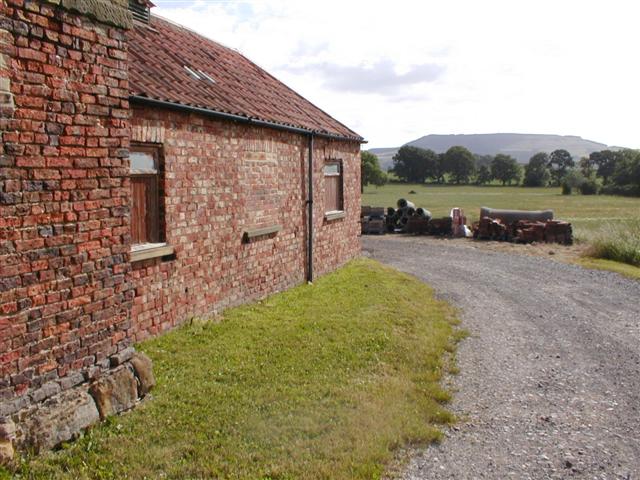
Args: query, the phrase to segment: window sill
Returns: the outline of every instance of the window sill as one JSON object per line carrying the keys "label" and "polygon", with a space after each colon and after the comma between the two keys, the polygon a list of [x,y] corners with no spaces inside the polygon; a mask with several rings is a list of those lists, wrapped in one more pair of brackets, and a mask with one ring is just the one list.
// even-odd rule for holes
{"label": "window sill", "polygon": [[344,211],[332,211],[330,212],[326,212],[324,217],[326,221],[331,221],[345,218],[346,216],[346,212]]}
{"label": "window sill", "polygon": [[165,243],[148,243],[146,244],[140,244],[132,246],[130,260],[133,262],[139,261],[171,255],[174,253],[174,247],[170,246]]}
{"label": "window sill", "polygon": [[243,234],[243,241],[248,242],[256,238],[268,236],[276,234],[283,229],[281,225],[274,225],[272,226],[259,228],[246,230]]}

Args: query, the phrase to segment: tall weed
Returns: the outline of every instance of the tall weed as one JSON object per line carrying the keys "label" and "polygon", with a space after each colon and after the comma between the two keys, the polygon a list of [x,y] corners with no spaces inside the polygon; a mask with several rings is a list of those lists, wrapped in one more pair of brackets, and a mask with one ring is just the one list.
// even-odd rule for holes
{"label": "tall weed", "polygon": [[626,222],[604,224],[600,230],[593,232],[589,235],[589,243],[591,244],[586,254],[592,257],[616,261],[640,267],[640,217]]}

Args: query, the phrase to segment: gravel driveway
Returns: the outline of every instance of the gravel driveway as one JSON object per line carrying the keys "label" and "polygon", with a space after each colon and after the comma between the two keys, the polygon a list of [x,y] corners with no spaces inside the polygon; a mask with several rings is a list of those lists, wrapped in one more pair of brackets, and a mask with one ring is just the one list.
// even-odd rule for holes
{"label": "gravel driveway", "polygon": [[613,273],[589,270],[541,258],[483,250],[458,242],[421,237],[363,237],[363,248],[371,257],[418,277],[431,285],[439,295],[461,308],[462,325],[472,335],[460,344],[458,354],[460,374],[450,380],[455,393],[451,408],[462,417],[461,422],[448,430],[444,441],[414,455],[404,475],[404,479],[561,479],[640,479],[640,282],[626,279]]}

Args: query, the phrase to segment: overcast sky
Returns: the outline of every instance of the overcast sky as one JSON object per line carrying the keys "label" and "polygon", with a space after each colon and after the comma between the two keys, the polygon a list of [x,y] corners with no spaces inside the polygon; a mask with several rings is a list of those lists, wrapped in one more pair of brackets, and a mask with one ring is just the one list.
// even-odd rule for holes
{"label": "overcast sky", "polygon": [[640,3],[636,0],[579,1],[567,0],[474,0],[372,1],[326,0],[319,2],[300,0],[153,0],[157,7],[152,10],[239,51],[370,141],[367,148],[398,146],[426,134],[515,132],[577,135],[607,144],[639,148],[640,140]]}

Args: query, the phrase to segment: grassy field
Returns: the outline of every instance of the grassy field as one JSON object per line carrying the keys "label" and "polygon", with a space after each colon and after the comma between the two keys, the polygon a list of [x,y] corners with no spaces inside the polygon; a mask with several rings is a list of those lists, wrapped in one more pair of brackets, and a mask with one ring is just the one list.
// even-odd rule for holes
{"label": "grassy field", "polygon": [[456,186],[390,184],[380,188],[372,186],[366,187],[362,199],[362,205],[395,207],[397,199],[403,197],[419,206],[430,210],[435,217],[448,215],[452,207],[463,207],[469,222],[477,221],[481,205],[496,208],[523,209],[528,210],[553,209],[555,217],[572,223],[576,232],[579,237],[588,236],[590,232],[598,229],[603,220],[618,223],[640,218],[640,198],[596,195],[590,196],[575,195],[567,196],[561,195],[560,188],[533,188],[490,186],[481,187],[475,186]]}
{"label": "grassy field", "polygon": [[[197,322],[138,346],[152,357],[158,382],[152,399],[128,414],[112,418],[63,450],[35,458],[24,458],[15,472],[19,478],[50,479],[234,478],[271,479],[379,479],[398,446],[415,442],[429,442],[440,438],[439,426],[455,419],[443,406],[450,396],[438,385],[443,371],[454,371],[452,352],[462,333],[455,328],[455,312],[445,303],[435,300],[431,290],[416,279],[363,258],[317,281],[314,286],[304,285],[258,303],[226,311],[220,322]],[[11,475],[0,467],[0,478]]]}

